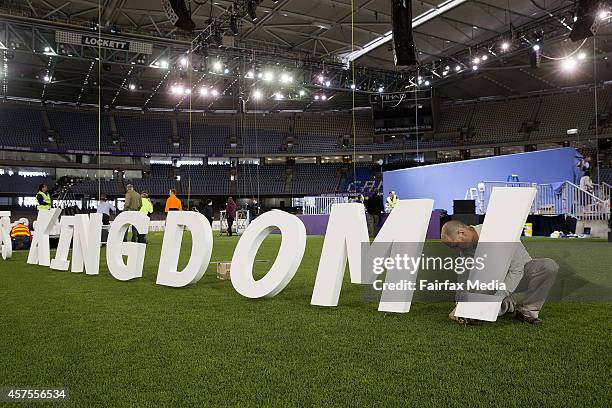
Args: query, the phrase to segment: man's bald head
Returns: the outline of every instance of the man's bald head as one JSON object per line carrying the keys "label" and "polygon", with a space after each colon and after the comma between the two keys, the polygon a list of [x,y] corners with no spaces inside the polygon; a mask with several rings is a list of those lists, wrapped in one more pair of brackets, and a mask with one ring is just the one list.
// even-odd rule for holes
{"label": "man's bald head", "polygon": [[443,243],[452,248],[466,249],[475,246],[478,241],[478,234],[473,228],[460,221],[454,220],[445,223],[442,228],[441,235],[441,239]]}

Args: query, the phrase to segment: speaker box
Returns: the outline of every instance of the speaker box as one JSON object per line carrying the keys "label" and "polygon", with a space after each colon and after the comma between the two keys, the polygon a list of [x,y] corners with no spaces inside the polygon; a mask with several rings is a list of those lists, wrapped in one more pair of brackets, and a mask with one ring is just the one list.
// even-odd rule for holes
{"label": "speaker box", "polygon": [[168,18],[172,23],[175,26],[185,31],[193,32],[195,28],[195,24],[192,19],[189,11],[186,5],[185,0],[161,0],[161,4]]}
{"label": "speaker box", "polygon": [[412,13],[411,0],[391,0],[392,4],[392,22],[394,53],[394,61],[396,66],[413,66],[417,63],[412,26]]}
{"label": "speaker box", "polygon": [[476,207],[475,200],[454,200],[453,205],[453,213],[456,214],[475,214],[476,212]]}
{"label": "speaker box", "polygon": [[570,34],[570,39],[574,42],[581,41],[594,35],[598,28],[597,13],[600,1],[601,0],[579,0],[576,13],[577,19]]}

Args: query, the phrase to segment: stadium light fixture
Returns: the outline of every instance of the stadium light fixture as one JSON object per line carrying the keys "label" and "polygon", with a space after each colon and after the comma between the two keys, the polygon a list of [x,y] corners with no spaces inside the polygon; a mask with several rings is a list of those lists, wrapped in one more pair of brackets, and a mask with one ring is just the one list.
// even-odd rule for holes
{"label": "stadium light fixture", "polygon": [[455,66],[455,71],[458,72],[461,70],[461,66],[460,65],[456,65],[458,66]]}
{"label": "stadium light fixture", "polygon": [[424,84],[426,85],[424,86],[430,86],[430,84],[431,84],[429,80],[426,80]]}
{"label": "stadium light fixture", "polygon": [[161,68],[166,69],[169,67],[168,61],[164,60],[163,59],[160,63]]}
{"label": "stadium light fixture", "polygon": [[327,96],[325,95],[321,95],[321,100],[325,101],[326,99],[327,101]]}
{"label": "stadium light fixture", "polygon": [[280,78],[280,82],[284,83],[288,83],[289,81],[289,75],[285,73],[282,73]]}
{"label": "stadium light fixture", "polygon": [[218,96],[219,94],[218,90],[214,89],[211,92],[214,97]]}
{"label": "stadium light fixture", "polygon": [[483,55],[481,58],[483,62],[484,61],[488,60],[488,56],[487,55]]}
{"label": "stadium light fixture", "polygon": [[274,74],[270,71],[268,71],[264,73],[263,78],[266,81],[272,81],[274,77]]}
{"label": "stadium light fixture", "polygon": [[224,74],[229,74],[229,69],[227,68],[224,69]]}
{"label": "stadium light fixture", "polygon": [[130,90],[134,91],[136,89],[136,85],[134,84],[130,84],[129,87]]}
{"label": "stadium light fixture", "polygon": [[275,95],[275,99],[278,100],[280,100],[284,99],[284,95],[282,93],[278,92]]}
{"label": "stadium light fixture", "polygon": [[181,65],[184,67],[186,67],[188,64],[188,59],[186,57],[182,57],[180,60]]}
{"label": "stadium light fixture", "polygon": [[208,96],[209,92],[208,88],[204,87],[203,86],[200,90],[200,95],[203,96]]}
{"label": "stadium light fixture", "polygon": [[539,44],[535,44],[533,47],[533,50],[537,52],[538,51],[540,51],[541,47]]}
{"label": "stadium light fixture", "polygon": [[501,45],[502,52],[503,51],[507,51],[510,47],[510,43],[508,42],[503,42]]}
{"label": "stadium light fixture", "polygon": [[473,65],[472,69],[473,71],[477,71],[479,69],[478,65]]}
{"label": "stadium light fixture", "polygon": [[580,54],[579,52],[578,58],[579,60],[583,60],[586,59],[586,55],[587,56],[585,52],[581,52]]}
{"label": "stadium light fixture", "polygon": [[331,83],[328,79],[325,83],[325,84],[326,87],[330,87],[331,85]]}
{"label": "stadium light fixture", "polygon": [[577,61],[573,58],[565,58],[562,63],[562,67],[566,72],[570,72],[574,71],[577,65]]}
{"label": "stadium light fixture", "polygon": [[384,89],[382,86],[378,88],[378,92],[381,93],[383,93]]}
{"label": "stadium light fixture", "polygon": [[350,88],[353,90],[357,89],[356,88],[356,86],[354,83],[350,85]]}
{"label": "stadium light fixture", "polygon": [[48,83],[51,82],[51,77],[49,75],[45,75],[43,79],[44,81],[44,82]]}
{"label": "stadium light fixture", "polygon": [[215,61],[215,63],[213,65],[214,70],[217,71],[221,71],[222,67],[222,65],[220,61]]}
{"label": "stadium light fixture", "polygon": [[300,90],[299,92],[299,96],[304,96],[305,95],[305,91],[304,90]]}
{"label": "stadium light fixture", "polygon": [[315,95],[314,98],[315,100],[319,100],[320,96],[319,98],[319,95]]}
{"label": "stadium light fixture", "polygon": [[245,78],[251,79],[254,78],[254,72],[251,70],[246,73]]}
{"label": "stadium light fixture", "polygon": [[610,12],[606,10],[603,10],[599,12],[599,16],[598,14],[600,20],[605,20],[611,17],[612,15]]}
{"label": "stadium light fixture", "polygon": [[323,75],[319,75],[317,79],[318,79],[319,83],[323,84],[325,81],[325,79]]}
{"label": "stadium light fixture", "polygon": [[257,100],[261,99],[262,95],[261,91],[257,90],[256,89],[253,93],[253,96],[255,100]]}

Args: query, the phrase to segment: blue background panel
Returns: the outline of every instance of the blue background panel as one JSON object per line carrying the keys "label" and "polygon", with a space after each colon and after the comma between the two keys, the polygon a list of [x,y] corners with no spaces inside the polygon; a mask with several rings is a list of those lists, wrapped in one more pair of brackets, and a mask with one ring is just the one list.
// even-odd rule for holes
{"label": "blue background panel", "polygon": [[517,174],[521,182],[531,182],[541,184],[554,183],[566,181],[576,182],[580,175],[576,167],[577,163],[581,156],[575,148],[560,148],[540,151],[468,160],[450,163],[438,164],[384,172],[383,177],[383,187],[385,196],[394,189],[400,199],[410,199],[429,198],[434,199],[434,208],[447,210],[451,214],[453,206],[453,200],[465,198],[466,191],[470,188],[476,187],[481,181],[506,181],[509,175]]}

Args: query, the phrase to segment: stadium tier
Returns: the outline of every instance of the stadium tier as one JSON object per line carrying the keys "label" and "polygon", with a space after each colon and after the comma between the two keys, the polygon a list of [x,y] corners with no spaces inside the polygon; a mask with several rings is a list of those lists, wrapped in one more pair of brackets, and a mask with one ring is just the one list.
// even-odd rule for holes
{"label": "stadium tier", "polygon": [[[189,114],[103,112],[100,116],[100,148],[106,153],[137,155],[181,155],[190,154],[204,156],[284,154],[314,154],[352,152],[354,148],[360,152],[395,151],[459,147],[505,143],[527,144],[551,140],[565,140],[569,129],[578,129],[581,136],[592,136],[595,132],[595,110],[594,92],[587,90],[493,101],[448,103],[441,106],[436,132],[422,133],[419,138],[390,135],[384,140],[376,140],[369,109],[354,111],[355,135],[352,129],[353,113],[345,111],[320,113],[279,113],[238,115],[193,113]],[[0,143],[4,149],[29,149],[33,151],[87,151],[94,152],[98,150],[98,114],[91,111],[33,107],[5,103],[0,105]],[[612,131],[612,101],[610,87],[598,91],[599,133],[604,134]]]}
{"label": "stadium tier", "polygon": [[51,177],[40,177],[36,176],[32,177],[26,177],[15,174],[15,175],[2,174],[0,177],[0,192],[7,194],[15,194],[32,196],[32,192],[38,191],[39,185],[46,184],[51,188],[55,185]]}
{"label": "stadium tier", "polygon": [[[176,189],[179,194],[185,195],[188,191],[197,196],[222,196],[234,194],[241,196],[274,196],[330,194],[352,192],[362,192],[362,187],[366,182],[374,180],[374,171],[372,165],[358,165],[357,185],[353,185],[352,166],[337,164],[297,164],[292,166],[280,165],[247,165],[238,165],[235,172],[236,190],[232,194],[232,166],[222,165],[182,166],[178,172],[171,165],[151,165],[150,177],[128,180],[101,180],[101,191],[110,196],[119,196],[125,194],[125,185],[132,183],[137,191],[144,191],[153,196],[165,196],[170,189]],[[76,195],[95,196],[98,191],[98,182],[94,180],[86,180],[75,184],[73,190]]]}

